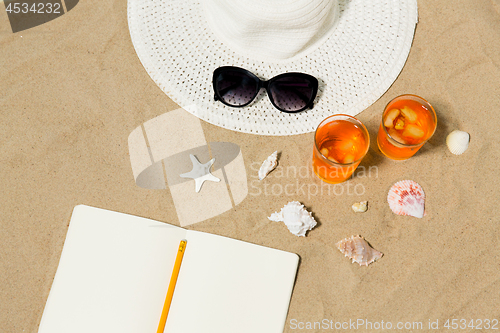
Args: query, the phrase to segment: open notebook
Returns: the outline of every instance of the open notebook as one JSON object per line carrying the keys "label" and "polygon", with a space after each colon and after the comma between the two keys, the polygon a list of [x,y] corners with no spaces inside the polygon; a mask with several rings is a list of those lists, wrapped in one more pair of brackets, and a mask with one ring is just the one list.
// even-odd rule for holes
{"label": "open notebook", "polygon": [[74,209],[59,264],[40,324],[38,333],[143,333],[156,332],[180,240],[187,239],[187,244],[164,333],[279,333],[283,332],[298,263],[298,255],[211,234],[189,230],[148,219],[81,205]]}

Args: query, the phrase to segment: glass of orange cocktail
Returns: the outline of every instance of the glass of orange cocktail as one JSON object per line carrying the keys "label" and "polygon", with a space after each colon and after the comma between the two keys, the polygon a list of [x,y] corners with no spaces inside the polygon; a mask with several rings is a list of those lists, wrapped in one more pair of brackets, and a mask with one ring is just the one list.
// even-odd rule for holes
{"label": "glass of orange cocktail", "polygon": [[421,97],[414,95],[401,95],[392,100],[386,107],[384,111],[377,138],[378,147],[383,154],[392,159],[399,160],[405,160],[412,156],[431,138],[435,131],[437,123],[437,119],[435,111],[431,105]]}
{"label": "glass of orange cocktail", "polygon": [[314,138],[313,169],[315,173],[319,178],[328,183],[334,184],[342,182],[350,177],[368,151],[370,141],[368,132],[363,124],[355,118],[347,115],[340,114],[331,116],[322,121],[316,130]]}

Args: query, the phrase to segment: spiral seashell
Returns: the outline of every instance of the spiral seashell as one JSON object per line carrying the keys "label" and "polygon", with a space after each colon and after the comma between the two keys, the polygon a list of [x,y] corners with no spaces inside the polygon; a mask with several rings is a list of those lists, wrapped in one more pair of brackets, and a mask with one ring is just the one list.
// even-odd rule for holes
{"label": "spiral seashell", "polygon": [[389,191],[387,200],[391,209],[395,214],[413,216],[421,219],[425,213],[425,194],[421,186],[417,183],[411,180],[403,180],[394,184]]}
{"label": "spiral seashell", "polygon": [[469,145],[470,137],[470,135],[466,132],[458,130],[454,130],[447,136],[446,141],[447,146],[451,153],[455,155],[460,155],[464,153],[467,149]]}
{"label": "spiral seashell", "polygon": [[273,213],[268,219],[272,221],[279,222],[284,222],[290,232],[297,236],[305,236],[307,231],[311,230],[315,227],[317,223],[310,212],[308,212],[305,208],[300,202],[296,201],[292,201],[283,207],[280,212]]}
{"label": "spiral seashell", "polygon": [[259,180],[263,180],[270,172],[276,168],[277,164],[277,157],[278,151],[275,151],[264,161],[260,168],[258,172]]}
{"label": "spiral seashell", "polygon": [[384,255],[380,252],[374,249],[368,244],[364,238],[358,235],[359,236],[351,236],[350,238],[346,238],[340,241],[336,244],[338,249],[347,257],[352,260],[352,263],[357,262],[361,266],[367,266],[371,263],[379,259]]}

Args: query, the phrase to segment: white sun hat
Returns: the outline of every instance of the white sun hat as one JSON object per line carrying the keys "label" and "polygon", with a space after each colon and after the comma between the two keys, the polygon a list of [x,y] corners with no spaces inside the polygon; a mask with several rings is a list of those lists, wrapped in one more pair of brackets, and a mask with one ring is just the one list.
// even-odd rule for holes
{"label": "white sun hat", "polygon": [[[418,17],[416,0],[160,0],[128,0],[128,21],[132,41],[141,62],[153,80],[171,99],[192,114],[210,123],[232,130],[263,135],[291,135],[312,132],[325,117],[340,113],[355,116],[380,98],[397,78],[405,63],[410,50]],[[213,71],[220,66],[235,66],[245,68],[265,81],[285,72],[303,72],[316,77],[319,82],[319,90],[312,109],[293,114],[281,112],[274,107],[265,93],[261,93],[250,105],[240,108],[229,107],[214,99],[212,84]]]}

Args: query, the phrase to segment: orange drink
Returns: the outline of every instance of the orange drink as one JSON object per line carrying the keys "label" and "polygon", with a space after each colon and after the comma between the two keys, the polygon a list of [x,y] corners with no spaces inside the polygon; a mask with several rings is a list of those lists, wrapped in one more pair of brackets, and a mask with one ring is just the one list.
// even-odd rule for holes
{"label": "orange drink", "polygon": [[437,120],[436,114],[432,106],[425,100],[420,97],[413,95],[402,95],[392,100],[386,107],[384,111],[377,138],[378,147],[383,154],[392,159],[399,160],[404,160],[409,158],[415,154],[434,133],[436,128]]}
{"label": "orange drink", "polygon": [[368,132],[363,124],[355,118],[347,115],[340,114],[331,116],[322,121],[315,132],[315,140],[313,156],[313,169],[315,173],[319,178],[328,183],[334,184],[342,182],[350,177],[368,151],[370,141]]}

